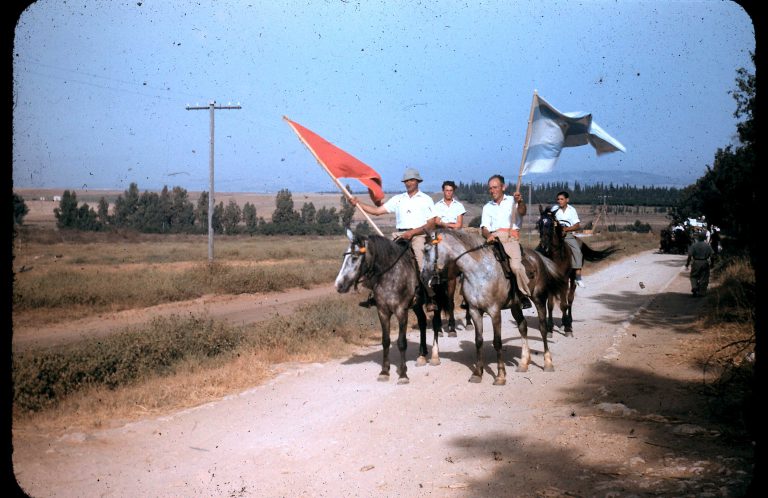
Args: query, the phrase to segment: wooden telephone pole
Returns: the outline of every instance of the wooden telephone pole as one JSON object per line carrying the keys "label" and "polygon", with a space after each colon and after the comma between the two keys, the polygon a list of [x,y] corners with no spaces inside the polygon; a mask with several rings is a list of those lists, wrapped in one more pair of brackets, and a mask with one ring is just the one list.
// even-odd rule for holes
{"label": "wooden telephone pole", "polygon": [[217,109],[241,109],[241,105],[217,105],[214,99],[206,106],[186,106],[186,110],[203,110],[208,109],[210,112],[210,146],[209,169],[209,183],[208,216],[208,259],[209,263],[213,263],[213,214],[215,201],[214,200],[214,111]]}

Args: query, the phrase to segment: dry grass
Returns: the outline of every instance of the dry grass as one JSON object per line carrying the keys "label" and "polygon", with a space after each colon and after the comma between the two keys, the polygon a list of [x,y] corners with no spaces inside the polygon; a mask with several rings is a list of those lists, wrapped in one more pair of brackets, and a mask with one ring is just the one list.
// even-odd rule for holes
{"label": "dry grass", "polygon": [[[289,362],[313,362],[343,356],[359,345],[379,343],[379,328],[374,309],[362,312],[356,304],[362,297],[354,295],[338,296],[338,304],[309,306],[294,313],[292,323],[299,325],[288,336],[276,341],[264,336],[255,344],[245,345],[232,353],[202,362],[191,360],[179,363],[169,375],[144,377],[136,383],[113,389],[93,386],[63,398],[55,408],[36,413],[15,414],[14,430],[57,430],[100,427],[203,404],[257,385],[273,375],[277,364]],[[54,277],[59,286],[62,274],[73,281],[73,289],[107,276],[113,287],[125,290],[126,280],[140,280],[141,293],[133,292],[137,297],[122,301],[111,299],[98,306],[93,303],[70,303],[63,307],[32,306],[23,310],[14,309],[14,323],[22,319],[27,325],[144,305],[141,295],[167,281],[186,282],[175,287],[185,289],[200,283],[199,268],[207,262],[207,235],[152,235],[124,232],[113,234],[62,232],[52,229],[52,202],[47,202],[51,214],[32,215],[30,226],[23,227],[14,245],[14,266],[18,286],[22,288],[35,280],[42,293]],[[346,245],[345,237],[322,238],[302,237],[216,237],[215,258],[226,280],[245,269],[266,268],[284,272],[286,267],[302,265],[304,273],[312,273],[329,282],[338,269],[339,256]],[[604,233],[584,239],[596,249],[618,242],[623,250],[602,263],[588,263],[586,275],[617,259],[642,250],[658,248],[658,237],[653,234]],[[263,322],[252,326],[260,329],[287,330],[290,324]],[[537,241],[524,235],[523,245],[532,249]],[[165,292],[168,301],[187,294]],[[155,275],[155,279],[135,279],[138,274]],[[625,224],[631,224],[635,218],[629,215]],[[221,287],[213,292],[232,292]],[[339,196],[329,194],[334,204]],[[318,199],[315,207],[326,205]],[[298,204],[302,199],[294,194],[294,199]],[[197,279],[188,276],[197,272]]]}

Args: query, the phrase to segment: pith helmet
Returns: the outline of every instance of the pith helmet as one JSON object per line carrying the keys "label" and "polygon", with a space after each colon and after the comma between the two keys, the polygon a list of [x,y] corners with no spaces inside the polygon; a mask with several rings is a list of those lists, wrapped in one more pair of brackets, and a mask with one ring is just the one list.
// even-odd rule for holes
{"label": "pith helmet", "polygon": [[424,181],[423,180],[418,171],[414,168],[406,168],[406,170],[405,170],[401,181],[405,182],[406,181],[411,179],[415,179],[420,182]]}

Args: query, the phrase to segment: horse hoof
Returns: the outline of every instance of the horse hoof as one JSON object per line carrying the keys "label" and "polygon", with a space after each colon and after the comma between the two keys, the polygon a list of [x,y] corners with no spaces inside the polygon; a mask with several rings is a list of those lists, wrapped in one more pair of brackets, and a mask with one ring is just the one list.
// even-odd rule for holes
{"label": "horse hoof", "polygon": [[455,331],[451,331],[448,333],[448,337],[455,337],[453,338],[457,337],[457,332]]}
{"label": "horse hoof", "polygon": [[388,382],[389,380],[389,375],[381,374],[380,373],[377,379],[380,382]]}
{"label": "horse hoof", "polygon": [[516,370],[516,372],[520,373],[524,373],[528,372],[528,366],[526,365],[519,365]]}
{"label": "horse hoof", "polygon": [[496,378],[493,384],[493,385],[497,386],[501,386],[506,385],[506,379],[504,378]]}
{"label": "horse hoof", "polygon": [[481,378],[481,377],[476,375],[472,375],[469,380],[470,383],[480,383],[482,379]]}
{"label": "horse hoof", "polygon": [[409,383],[409,379],[406,377],[402,377],[398,379],[397,384],[400,385],[408,384]]}
{"label": "horse hoof", "polygon": [[441,364],[441,360],[438,358],[434,358],[430,360],[430,365],[433,366],[437,366]]}
{"label": "horse hoof", "polygon": [[544,367],[544,372],[554,372],[555,370],[553,366],[552,365],[548,365]]}
{"label": "horse hoof", "polygon": [[423,356],[419,356],[416,361],[416,365],[417,367],[421,367],[426,366],[427,362],[425,357]]}
{"label": "horse hoof", "polygon": [[470,323],[465,326],[465,330],[474,330],[474,328],[473,324]]}
{"label": "horse hoof", "polygon": [[566,330],[565,333],[565,337],[573,337],[573,331],[571,330]]}

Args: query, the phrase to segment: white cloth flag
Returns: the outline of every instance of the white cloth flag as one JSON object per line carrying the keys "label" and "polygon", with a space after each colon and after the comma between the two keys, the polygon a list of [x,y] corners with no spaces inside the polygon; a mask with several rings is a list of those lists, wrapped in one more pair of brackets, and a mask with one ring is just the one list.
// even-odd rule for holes
{"label": "white cloth flag", "polygon": [[590,144],[594,147],[598,155],[618,151],[625,152],[625,147],[618,141],[612,137],[593,121],[591,114],[580,112],[561,113],[542,98],[534,94],[534,107],[530,133],[522,173],[546,173],[552,170],[559,157],[563,147],[572,147]]}

